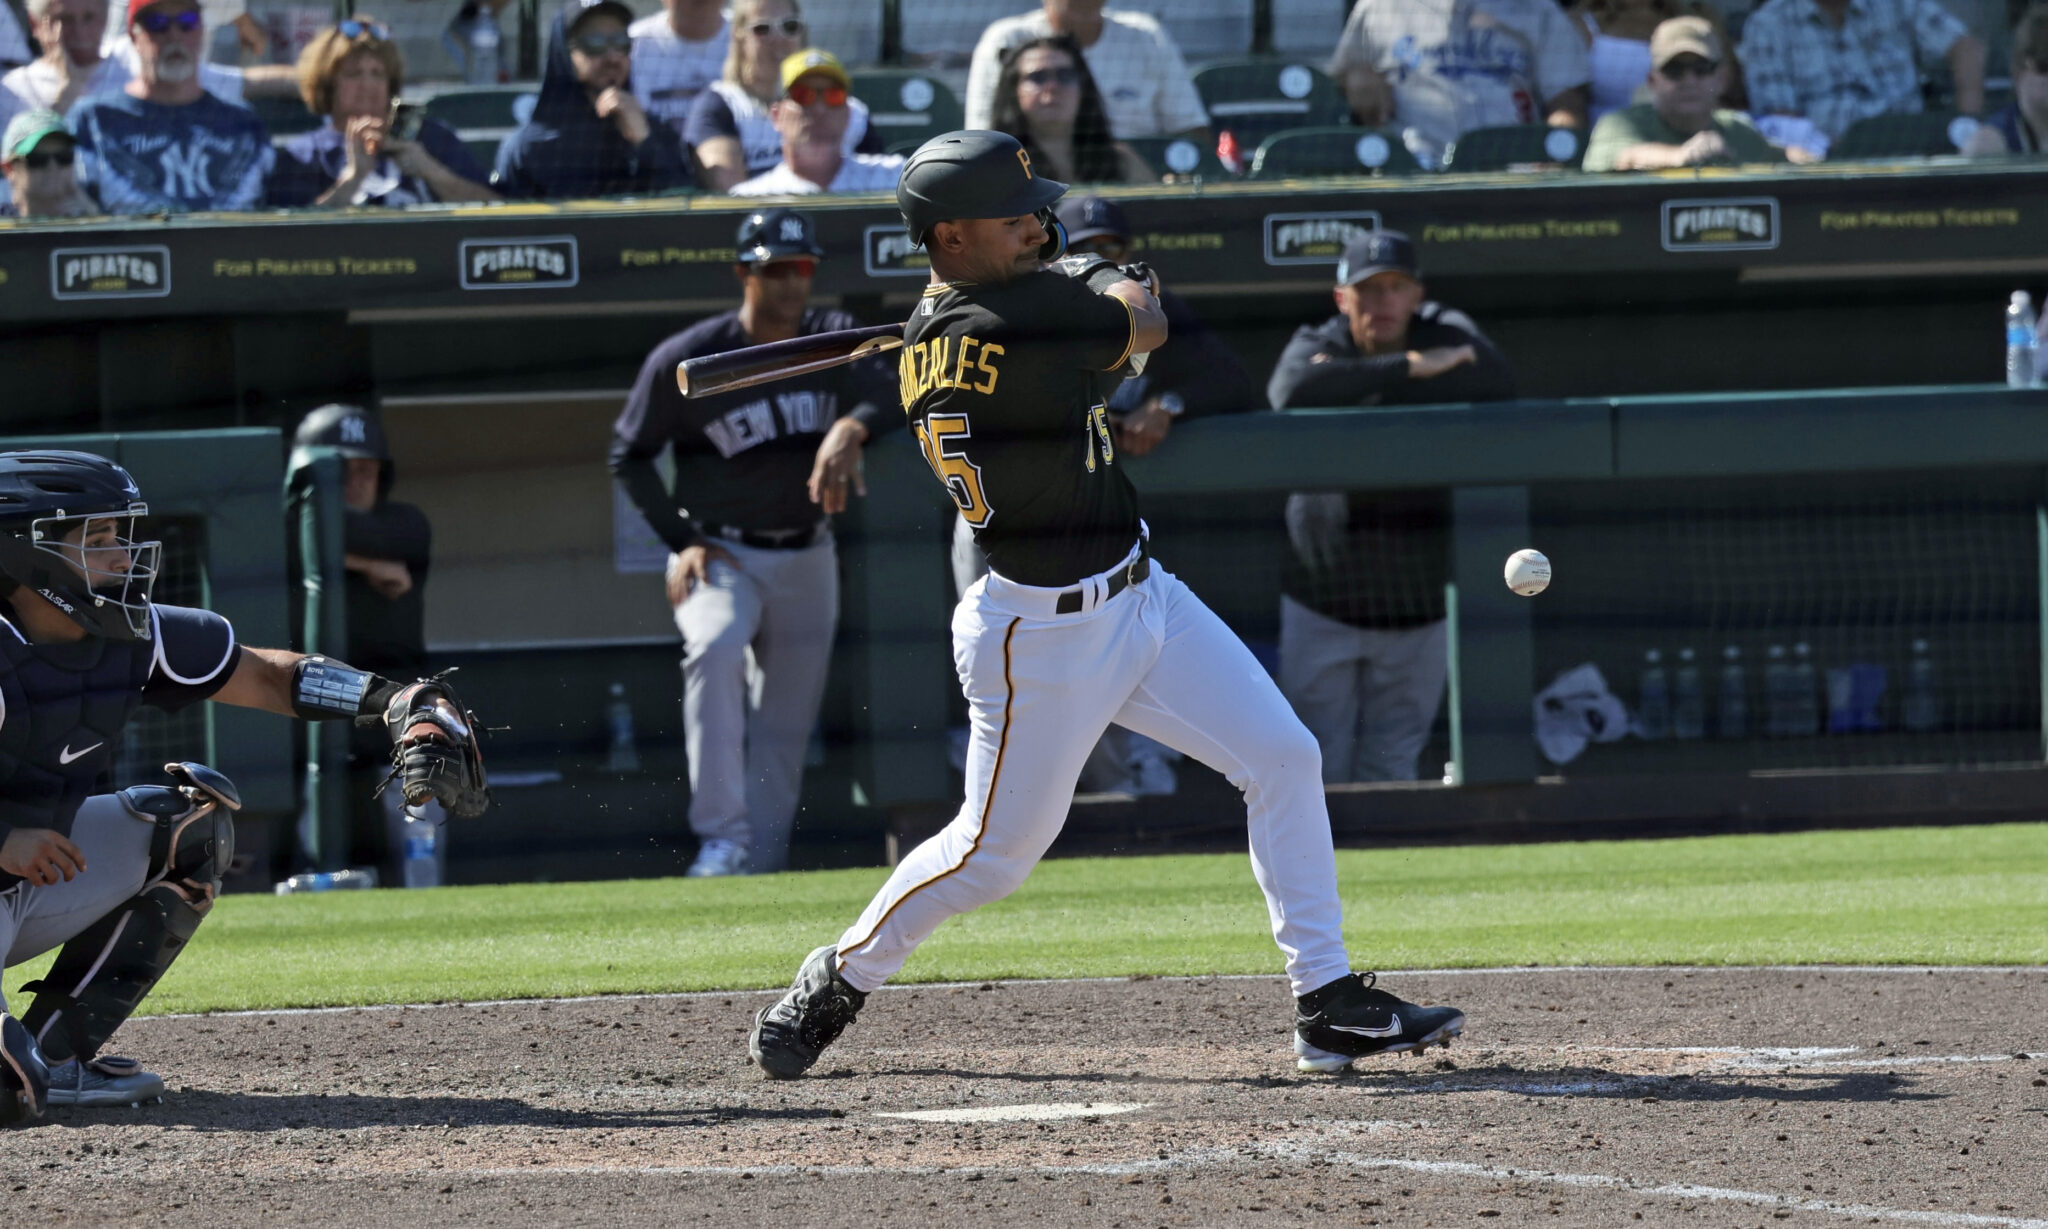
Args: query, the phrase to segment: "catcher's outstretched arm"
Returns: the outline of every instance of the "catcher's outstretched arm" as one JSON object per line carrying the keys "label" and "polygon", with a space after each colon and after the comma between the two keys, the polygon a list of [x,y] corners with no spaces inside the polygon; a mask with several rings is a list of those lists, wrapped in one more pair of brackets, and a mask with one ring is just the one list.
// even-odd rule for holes
{"label": "catcher's outstretched arm", "polygon": [[292,704],[292,680],[297,664],[305,655],[286,650],[241,646],[237,662],[226,682],[212,698],[218,702],[290,716],[298,715]]}

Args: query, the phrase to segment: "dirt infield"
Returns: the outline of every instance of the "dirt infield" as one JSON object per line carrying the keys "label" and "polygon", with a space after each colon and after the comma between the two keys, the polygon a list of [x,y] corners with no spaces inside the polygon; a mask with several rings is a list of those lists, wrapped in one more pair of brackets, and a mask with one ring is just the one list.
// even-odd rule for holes
{"label": "dirt infield", "polygon": [[1287,993],[1279,979],[1203,979],[901,988],[882,991],[809,1080],[768,1083],[744,1063],[744,1028],[764,993],[162,1019],[132,1023],[118,1047],[164,1072],[172,1091],[161,1106],[53,1113],[42,1125],[0,1135],[0,1170],[15,1220],[45,1225],[148,1223],[270,1227],[286,1223],[907,1226],[1034,1223],[1040,1226],[1620,1224],[1752,1225],[1861,1223],[2048,1228],[2048,970],[1782,970],[1478,971],[1388,976],[1398,994],[1467,1009],[1468,1037],[1424,1059],[1377,1059],[1339,1077],[1296,1075],[1287,1049]]}

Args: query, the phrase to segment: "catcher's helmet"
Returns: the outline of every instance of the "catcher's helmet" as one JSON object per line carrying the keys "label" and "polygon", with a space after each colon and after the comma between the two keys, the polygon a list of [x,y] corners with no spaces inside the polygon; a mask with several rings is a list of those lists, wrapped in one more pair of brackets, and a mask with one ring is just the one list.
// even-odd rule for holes
{"label": "catcher's helmet", "polygon": [[395,470],[384,431],[378,417],[362,406],[334,403],[310,411],[296,429],[287,468],[287,476],[296,476],[310,464],[316,452],[326,451],[345,458],[368,459],[380,462],[379,492],[387,495],[395,477]]}
{"label": "catcher's helmet", "polygon": [[[122,467],[102,457],[84,452],[50,450],[0,452],[0,572],[7,580],[44,598],[92,635],[115,640],[150,640],[150,593],[160,564],[161,542],[135,540],[135,522],[149,512],[132,477]],[[112,521],[113,539],[86,544],[86,529]]]}
{"label": "catcher's helmet", "polygon": [[1050,208],[1067,190],[1066,184],[1037,176],[1027,152],[1014,137],[996,131],[962,130],[936,136],[917,148],[904,166],[897,187],[897,203],[913,242],[923,245],[937,221],[1038,215],[1050,237],[1039,253],[1044,260],[1056,259],[1065,249],[1065,230]]}
{"label": "catcher's helmet", "polygon": [[802,213],[786,207],[776,207],[750,213],[740,225],[736,238],[737,259],[740,264],[754,264],[795,257],[823,258],[826,254],[817,241],[810,220]]}

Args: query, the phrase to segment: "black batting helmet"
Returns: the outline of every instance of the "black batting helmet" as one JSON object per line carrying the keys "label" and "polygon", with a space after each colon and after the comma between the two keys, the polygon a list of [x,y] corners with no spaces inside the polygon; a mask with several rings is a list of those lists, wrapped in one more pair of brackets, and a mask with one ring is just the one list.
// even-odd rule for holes
{"label": "black batting helmet", "polygon": [[795,257],[823,258],[826,254],[817,241],[809,217],[795,210],[783,206],[754,212],[746,217],[739,227],[736,238],[737,259],[740,264],[754,264]]}
{"label": "black batting helmet", "polygon": [[[149,513],[134,480],[124,468],[98,455],[71,450],[0,452],[0,572],[13,586],[28,589],[52,604],[92,635],[115,640],[151,640],[150,595],[160,562],[161,542],[135,540],[136,521]],[[87,543],[87,530],[112,521],[113,539]]]}
{"label": "black batting helmet", "polygon": [[1042,260],[1056,259],[1065,249],[1065,231],[1050,208],[1066,191],[1068,185],[1038,176],[1023,145],[1006,133],[982,130],[961,130],[933,137],[918,148],[904,166],[897,187],[898,206],[913,242],[923,245],[936,222],[1037,214],[1051,236],[1040,252]]}

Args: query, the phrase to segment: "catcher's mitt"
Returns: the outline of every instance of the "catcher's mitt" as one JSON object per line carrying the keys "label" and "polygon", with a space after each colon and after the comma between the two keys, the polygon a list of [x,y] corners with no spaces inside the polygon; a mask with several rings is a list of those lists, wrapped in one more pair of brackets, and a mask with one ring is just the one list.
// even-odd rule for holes
{"label": "catcher's mitt", "polygon": [[407,805],[417,805],[436,798],[451,816],[468,819],[484,813],[490,802],[487,780],[476,735],[477,721],[441,677],[402,686],[387,704],[383,721],[393,740],[393,772]]}

